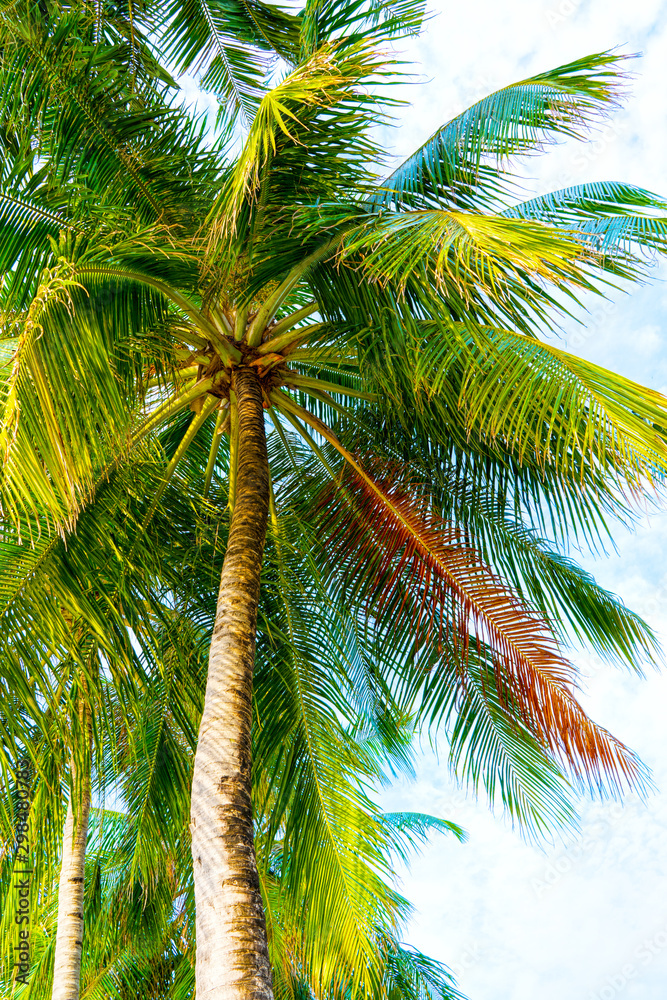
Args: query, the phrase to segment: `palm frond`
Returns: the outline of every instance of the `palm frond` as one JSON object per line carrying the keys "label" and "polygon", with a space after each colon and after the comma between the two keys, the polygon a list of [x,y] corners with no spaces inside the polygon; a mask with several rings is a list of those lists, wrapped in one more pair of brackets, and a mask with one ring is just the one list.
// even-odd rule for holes
{"label": "palm frond", "polygon": [[594,785],[608,781],[612,789],[645,781],[644,772],[635,755],[587,717],[572,694],[577,672],[560,651],[549,626],[525,605],[481,560],[458,531],[443,523],[437,514],[404,492],[390,474],[380,479],[363,471],[358,464],[343,471],[343,488],[330,487],[322,499],[323,529],[327,531],[325,548],[346,593],[355,600],[365,601],[368,611],[412,635],[416,651],[424,644],[436,642],[439,650],[448,649],[461,663],[461,678],[465,677],[469,650],[488,644],[494,664],[499,697],[509,697],[537,738],[567,763],[577,777]]}
{"label": "palm frond", "polygon": [[[377,874],[386,868],[381,854],[386,835],[361,782],[372,777],[374,767],[367,753],[341,725],[336,712],[351,713],[341,690],[341,667],[345,669],[345,648],[340,632],[333,646],[331,626],[312,618],[313,598],[292,585],[286,592],[283,561],[283,578],[276,596],[285,610],[266,619],[266,655],[261,649],[255,697],[260,723],[257,735],[256,767],[267,776],[258,789],[258,861],[263,868],[268,864],[280,877],[282,905],[289,925],[299,928],[299,939],[291,943],[304,974],[316,994],[335,983],[337,989],[377,989],[382,977],[382,962],[376,946],[376,926],[393,927],[406,905]],[[265,657],[277,674],[270,687],[261,667]],[[338,679],[335,683],[326,662],[333,656],[338,662]]]}
{"label": "palm frond", "polygon": [[493,93],[443,126],[385,180],[379,186],[368,203],[377,208],[390,205],[424,208],[440,205],[459,211],[489,209],[507,194],[507,183],[501,166],[509,157],[536,152],[559,137],[584,137],[588,128],[616,106],[623,79],[621,64],[627,58],[609,51],[592,55],[524,80]]}
{"label": "palm frond", "polygon": [[[271,210],[282,220],[282,228],[288,232],[287,220],[289,212],[305,201],[328,200],[342,183],[353,188],[369,183],[373,176],[370,165],[379,152],[370,132],[387,101],[368,92],[368,86],[382,71],[382,62],[377,54],[362,42],[351,45],[326,43],[264,95],[235,165],[233,174],[210,215],[213,226],[213,240],[240,227],[241,212],[245,204],[245,225],[260,211],[264,238],[276,238],[268,229]],[[304,148],[308,150],[309,161],[318,161],[318,171],[301,174]],[[303,240],[291,243],[304,258]],[[251,225],[252,238],[257,239],[256,226]],[[314,233],[318,243],[322,242],[321,233]]]}
{"label": "palm frond", "polygon": [[342,37],[353,43],[362,40],[377,47],[394,38],[419,34],[425,17],[425,6],[422,0],[329,0],[317,2],[307,0],[302,17],[300,38],[302,54],[307,57],[325,43]]}
{"label": "palm frond", "polygon": [[447,734],[449,745],[449,762],[458,780],[475,795],[484,793],[492,809],[499,808],[532,839],[539,841],[556,829],[573,828],[575,824],[574,790],[557,760],[548,752],[532,728],[521,721],[512,702],[500,697],[495,683],[491,656],[488,650],[471,647],[465,684],[461,686],[456,682],[457,664],[444,660],[425,674],[419,700],[420,716],[433,728],[442,728]]}
{"label": "palm frond", "polygon": [[197,74],[203,89],[214,93],[221,104],[220,112],[226,121],[232,121],[239,114],[247,125],[252,121],[264,92],[267,73],[278,55],[293,62],[298,52],[299,18],[261,0],[242,3],[231,0],[191,0],[169,4],[163,9],[162,42],[169,60],[174,62],[178,71]]}
{"label": "palm frond", "polygon": [[655,251],[664,250],[667,233],[667,203],[657,195],[632,185],[613,182],[590,182],[549,193],[513,206],[501,212],[502,217],[530,219],[564,227],[581,235],[582,239],[603,255],[630,254],[638,250]]}
{"label": "palm frond", "polygon": [[464,299],[476,291],[493,298],[531,301],[538,298],[536,284],[531,287],[526,280],[548,282],[558,287],[593,288],[587,271],[598,262],[592,247],[587,250],[580,241],[561,230],[525,219],[506,219],[500,216],[466,214],[432,209],[382,215],[380,219],[346,236],[339,257],[342,263],[360,268],[369,282],[382,284],[393,283],[401,294],[412,277],[420,273],[437,285],[449,286]]}

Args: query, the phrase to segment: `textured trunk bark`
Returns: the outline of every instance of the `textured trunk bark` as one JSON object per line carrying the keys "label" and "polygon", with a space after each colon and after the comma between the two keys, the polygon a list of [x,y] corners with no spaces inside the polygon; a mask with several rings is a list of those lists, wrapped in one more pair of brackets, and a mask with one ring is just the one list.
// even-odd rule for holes
{"label": "textured trunk bark", "polygon": [[[91,797],[91,779],[89,770],[81,778],[81,798],[76,825],[73,807],[74,789],[69,800],[63,836],[63,848],[58,900],[58,917],[54,966],[52,1000],[79,1000],[80,990],[80,975],[83,929],[84,868]],[[73,789],[76,783],[73,764]]]}
{"label": "textured trunk bark", "polygon": [[264,914],[255,857],[251,800],[251,702],[257,613],[269,501],[269,481],[261,387],[255,369],[241,367],[233,374],[238,410],[238,461],[235,503],[223,568],[210,655],[206,694],[195,759],[192,793],[191,823],[196,911],[196,1000],[272,1000],[272,983]]}

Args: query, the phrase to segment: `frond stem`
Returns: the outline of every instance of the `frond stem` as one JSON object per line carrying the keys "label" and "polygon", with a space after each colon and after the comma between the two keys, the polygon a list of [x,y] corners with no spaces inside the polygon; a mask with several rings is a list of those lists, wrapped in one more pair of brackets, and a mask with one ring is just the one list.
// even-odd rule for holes
{"label": "frond stem", "polygon": [[219,402],[218,398],[210,396],[205,400],[200,413],[195,416],[166,468],[163,479],[155,494],[142,523],[142,534],[154,514],[160,500],[180,461],[199,430]]}
{"label": "frond stem", "polygon": [[320,261],[338,242],[338,238],[328,241],[292,269],[283,281],[260,309],[248,329],[247,342],[249,346],[257,347],[261,342],[262,333],[281,305],[293,289],[312,267]]}
{"label": "frond stem", "polygon": [[156,426],[164,419],[175,414],[195,400],[206,394],[213,384],[213,379],[209,378],[197,383],[183,393],[173,395],[156,409],[137,429],[132,435],[131,440],[132,446],[141,440]]}
{"label": "frond stem", "polygon": [[295,429],[316,455],[319,460],[331,477],[333,481],[340,482],[340,475],[333,468],[327,460],[320,448],[309,433],[305,429],[296,418],[286,407],[282,407],[276,400],[275,405]]}
{"label": "frond stem", "polygon": [[[285,377],[289,384],[308,392],[308,389],[318,390],[322,393],[332,393],[361,399],[370,402],[376,401],[377,397],[373,394],[368,393],[358,390],[315,378],[301,375],[301,374],[289,370],[285,372]],[[337,406],[333,400],[326,399],[330,405]]]}
{"label": "frond stem", "polygon": [[287,354],[286,348],[295,349],[310,338],[314,333],[324,327],[324,323],[319,323],[297,330],[291,329],[277,337],[273,336],[263,343],[258,346],[257,351],[259,355],[284,351]]}
{"label": "frond stem", "polygon": [[217,417],[206,469],[203,496],[207,497],[209,493],[210,487],[222,437],[228,428],[230,423],[230,415],[227,411],[227,408],[221,406]]}
{"label": "frond stem", "polygon": [[300,321],[307,318],[319,309],[319,302],[313,300],[301,309],[280,320],[272,330],[271,333],[272,338],[277,337],[291,329]]}
{"label": "frond stem", "polygon": [[234,338],[236,342],[240,342],[244,339],[249,307],[246,305],[237,309],[236,313],[234,329]]}

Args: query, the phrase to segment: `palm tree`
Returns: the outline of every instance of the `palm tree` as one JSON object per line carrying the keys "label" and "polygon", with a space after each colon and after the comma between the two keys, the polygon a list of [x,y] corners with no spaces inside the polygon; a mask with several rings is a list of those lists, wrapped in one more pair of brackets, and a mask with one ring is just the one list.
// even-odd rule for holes
{"label": "palm tree", "polygon": [[[294,551],[305,580],[300,622],[311,622],[323,601],[345,614],[364,665],[406,709],[450,723],[455,760],[518,813],[538,823],[534,802],[551,793],[552,817],[567,813],[557,792],[563,765],[591,784],[641,781],[641,769],[631,752],[585,716],[572,693],[576,672],[560,650],[557,617],[604,653],[634,663],[655,649],[647,628],[557,552],[568,534],[590,541],[665,469],[664,398],[540,341],[538,334],[581,293],[641,273],[641,250],[663,248],[665,204],[649,193],[623,184],[585,185],[516,205],[511,197],[508,157],[538,151],[551,136],[579,134],[616,99],[620,59],[605,52],[505,88],[445,125],[397,170],[378,183],[374,125],[390,102],[381,86],[397,78],[395,66],[378,47],[420,26],[421,9],[331,3],[289,21],[285,76],[256,87],[245,103],[249,126],[238,154],[224,162],[218,147],[205,155],[205,137],[150,90],[105,90],[104,61],[84,63],[59,20],[54,27],[29,18],[7,50],[2,109],[17,156],[13,156],[2,254],[10,267],[4,311],[19,332],[6,391],[2,492],[8,512],[52,527],[72,527],[104,477],[166,422],[184,429],[165,471],[165,483],[213,422],[204,494],[224,453],[231,516],[193,776],[192,839],[197,926],[197,991],[205,997],[271,995],[264,912],[253,844],[251,769],[252,682],[267,524],[271,524],[278,587]],[[21,167],[39,133],[41,175]],[[35,85],[35,107],[17,110],[28,79]],[[95,150],[97,176],[74,169]],[[51,76],[33,58],[37,35]],[[516,780],[494,784],[509,760]],[[160,501],[161,486],[144,514],[147,526]],[[89,195],[109,189],[103,213]],[[63,57],[70,59],[65,112]],[[278,711],[261,722],[279,730]],[[267,448],[266,414],[274,426]],[[287,636],[296,621],[286,609]]]}
{"label": "palm tree", "polygon": [[[138,585],[147,572],[146,550],[134,546],[134,581],[126,572],[111,574],[108,568],[91,581],[89,559],[102,530],[114,529],[120,537],[124,528],[112,515],[118,516],[118,500],[127,492],[125,484],[115,483],[97,503],[93,525],[78,524],[84,538],[67,550],[52,539],[27,551],[6,529],[0,554],[3,584],[1,673],[9,691],[17,689],[22,710],[9,724],[10,741],[5,749],[5,777],[12,773],[21,754],[31,756],[38,795],[31,817],[33,847],[39,855],[39,892],[33,892],[32,904],[40,911],[51,910],[56,900],[57,921],[51,944],[39,958],[38,965],[48,965],[48,995],[70,999],[79,997],[84,920],[84,873],[94,770],[99,771],[100,753],[112,754],[117,741],[103,742],[105,721],[111,734],[127,730],[137,695],[131,680],[142,674],[136,652],[150,639],[151,599]],[[3,895],[10,895],[17,859],[13,851],[13,823],[10,815],[3,829],[5,860]],[[5,934],[10,956],[15,945],[16,929],[8,907]],[[61,785],[69,786],[64,830],[61,809]],[[141,601],[142,621],[132,620],[132,606]],[[28,675],[28,698],[19,685]],[[127,505],[120,508],[127,519]],[[95,749],[99,765],[94,769]]]}
{"label": "palm tree", "polygon": [[[33,736],[28,725],[18,730],[34,758],[42,793],[31,818],[36,843],[45,845],[32,918],[34,965],[30,978],[31,996],[45,998],[62,989],[88,997],[193,996],[193,898],[188,829],[189,787],[205,678],[205,658],[215,611],[215,583],[210,573],[207,588],[172,590],[180,574],[162,572],[163,584],[172,588],[165,606],[142,590],[150,576],[150,552],[167,524],[179,529],[176,565],[184,558],[201,566],[223,561],[224,541],[218,545],[219,517],[202,540],[180,487],[156,516],[155,538],[138,541],[131,526],[139,524],[147,503],[137,498],[140,517],[126,501],[128,483],[115,479],[80,518],[77,534],[45,553],[6,542],[3,549],[3,639],[0,658],[3,676],[22,676],[11,664],[18,657],[40,682],[42,703],[53,701],[56,710],[39,715],[41,726]],[[298,731],[304,707],[292,703],[291,754],[303,776],[287,802],[276,804],[285,746],[272,746],[264,733],[254,773],[259,869],[272,914],[271,949],[278,987],[288,996],[298,987],[321,994],[342,989],[357,974],[354,936],[360,950],[373,946],[365,970],[383,968],[383,989],[447,1000],[455,996],[446,970],[397,944],[396,923],[408,904],[378,877],[378,871],[390,872],[389,851],[407,852],[432,829],[462,835],[453,824],[414,814],[382,815],[360,786],[377,782],[388,756],[406,767],[409,748],[397,727],[392,751],[390,706],[385,703],[384,738],[378,739],[367,705],[354,706],[348,726],[320,689],[318,714],[329,723],[311,734],[311,756],[346,775],[320,789],[320,809],[313,808],[306,763],[298,761]],[[95,760],[97,799],[107,789],[124,808],[92,808],[88,846],[85,850],[85,808],[76,810],[77,838],[71,851],[72,792],[60,853],[56,848],[60,796],[53,793],[58,771],[72,754],[72,771],[91,761],[85,732],[64,730],[72,751],[48,752],[63,741],[57,710],[63,693],[73,689],[67,703],[82,706],[72,723],[86,724],[94,684],[96,745],[100,742],[102,718],[110,735]],[[305,839],[320,838],[324,813],[335,826],[336,840],[327,846],[329,853],[359,884],[342,886],[329,875],[320,910],[321,922],[298,923],[306,900],[319,893],[308,866],[288,852],[284,831],[297,823]],[[92,592],[101,617],[108,606],[132,607],[132,589],[142,593],[143,622],[132,618],[135,639],[128,649],[110,632],[96,670],[90,641],[69,615]],[[70,650],[70,661],[53,662],[54,648],[30,649],[25,623],[37,619]],[[260,659],[256,695],[261,702],[283,700],[283,728],[286,704],[268,653]],[[116,573],[103,570],[106,552],[99,540],[103,530],[113,534],[115,548],[130,558],[116,560]],[[77,900],[62,892],[72,868],[85,866],[86,876],[84,921],[79,916],[84,891],[75,872]],[[128,692],[127,655],[141,642],[142,662],[132,666],[139,687]],[[74,916],[79,947],[60,947]],[[287,658],[296,648],[274,637],[271,652]],[[4,900],[12,890],[11,864],[0,879]],[[82,960],[82,976],[69,967],[57,978],[59,956],[72,965]],[[6,906],[6,936],[12,939],[12,910]],[[136,484],[143,472],[136,465],[127,478]],[[151,479],[145,478],[139,494],[150,493]],[[55,697],[48,689],[48,674],[59,689]],[[348,938],[331,930],[341,920]],[[55,894],[61,852],[60,893]],[[2,840],[12,842],[12,822]],[[368,927],[374,930],[373,942],[363,936]],[[3,985],[10,990],[11,964]]]}
{"label": "palm tree", "polygon": [[[72,784],[63,832],[63,848],[58,893],[58,921],[54,955],[53,983],[52,1000],[78,1000],[84,920],[84,882],[85,858],[90,811],[92,802],[92,777],[89,760],[83,769],[78,768],[74,756],[71,762]],[[78,735],[82,745],[84,759],[91,756],[92,725],[86,696],[80,698]]]}

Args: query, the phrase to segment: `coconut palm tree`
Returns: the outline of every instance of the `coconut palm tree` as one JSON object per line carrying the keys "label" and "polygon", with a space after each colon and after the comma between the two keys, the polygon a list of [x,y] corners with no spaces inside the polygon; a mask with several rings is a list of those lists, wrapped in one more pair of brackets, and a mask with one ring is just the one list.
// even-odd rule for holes
{"label": "coconut palm tree", "polygon": [[[32,904],[41,912],[57,911],[57,920],[48,948],[38,948],[38,965],[48,965],[48,996],[78,998],[84,922],[84,872],[93,777],[99,770],[100,755],[115,753],[118,732],[127,732],[137,700],[136,677],[146,679],[136,655],[147,643],[152,619],[150,596],[139,585],[147,572],[146,549],[134,550],[134,579],[117,565],[101,569],[91,581],[90,557],[103,532],[113,527],[121,537],[124,520],[114,522],[119,500],[128,491],[117,483],[98,500],[94,525],[79,524],[80,543],[65,550],[51,539],[26,551],[6,527],[1,548],[3,632],[0,673],[6,685],[4,694],[16,689],[21,710],[5,726],[12,738],[4,749],[5,777],[9,778],[20,757],[30,756],[36,797],[30,821],[33,849],[38,855],[39,892],[32,893]],[[5,897],[11,897],[14,871],[22,865],[13,850],[14,824],[10,814],[3,825]],[[17,934],[11,905],[5,911],[6,959],[11,956]],[[67,790],[64,829],[61,807],[61,785]],[[132,608],[141,600],[141,621],[132,620]],[[19,686],[27,679],[29,698]]]}
{"label": "coconut palm tree", "polygon": [[[584,185],[518,204],[512,194],[509,157],[538,152],[554,136],[579,135],[615,102],[622,68],[614,54],[595,55],[503,89],[446,124],[401,166],[381,179],[376,124],[393,102],[384,86],[397,79],[397,65],[381,46],[421,25],[420,7],[337,3],[310,5],[289,26],[282,76],[253,86],[244,141],[227,157],[148,85],[110,91],[101,48],[94,60],[59,18],[53,25],[30,17],[7,44],[2,88],[11,181],[2,248],[8,268],[4,311],[17,336],[5,393],[3,496],[8,513],[54,530],[72,527],[105,477],[165,423],[183,430],[144,516],[146,528],[182,458],[207,432],[210,443],[203,494],[224,458],[230,519],[192,785],[192,841],[197,928],[197,991],[206,997],[271,995],[271,976],[251,810],[252,685],[267,527],[271,523],[276,585],[283,584],[294,556],[304,588],[298,616],[285,608],[285,635],[306,634],[325,602],[347,617],[344,632],[320,634],[320,644],[340,643],[362,678],[374,673],[406,709],[450,725],[455,761],[521,816],[535,816],[534,802],[558,786],[563,766],[592,785],[642,780],[635,756],[584,714],[572,693],[576,672],[558,644],[560,623],[605,653],[632,662],[655,651],[645,627],[557,551],[568,535],[594,543],[609,514],[619,514],[663,474],[665,455],[663,397],[551,346],[538,338],[580,295],[641,274],[641,252],[664,248],[664,202],[625,184]],[[284,720],[276,702],[260,721],[275,734]],[[39,135],[39,171],[23,167]],[[300,773],[287,755],[282,772],[296,782]],[[287,686],[292,697],[302,697],[298,671]],[[510,760],[515,781],[503,780]]]}
{"label": "coconut palm tree", "polygon": [[[193,905],[187,829],[188,792],[205,676],[205,658],[215,613],[215,576],[225,552],[224,496],[227,464],[221,462],[210,486],[218,501],[206,509],[208,545],[192,515],[193,473],[203,486],[209,441],[193,442],[166,511],[157,513],[139,548],[132,532],[141,524],[160,475],[159,462],[150,463],[150,475],[136,465],[102,489],[66,543],[46,537],[33,548],[5,542],[3,553],[3,641],[0,664],[12,681],[23,674],[10,668],[17,655],[24,669],[41,679],[53,656],[53,644],[38,652],[32,621],[40,621],[40,635],[66,645],[72,611],[83,611],[105,639],[104,663],[130,707],[122,714],[108,704],[109,683],[95,713],[109,759],[107,785],[123,779],[127,814],[93,811],[91,838],[87,852],[87,883],[83,956],[83,996],[112,996],[157,990],[158,973],[179,995],[190,996]],[[390,693],[364,664],[383,660],[355,634],[356,624],[320,590],[304,603],[303,584],[294,582],[292,594],[285,582],[304,579],[304,569],[283,533],[281,557],[269,547],[270,576],[261,602],[265,618],[255,680],[256,716],[267,721],[255,734],[254,800],[259,872],[271,915],[270,944],[276,989],[288,995],[296,975],[316,995],[324,995],[343,975],[382,974],[381,989],[407,991],[411,975],[425,975],[427,991],[437,986],[427,961],[401,950],[372,934],[382,910],[392,925],[399,900],[378,882],[376,868],[386,866],[382,853],[400,846],[371,802],[360,793],[360,782],[377,782],[386,757],[404,768],[410,743],[393,731]],[[135,636],[144,636],[152,617],[144,588],[152,570],[150,551],[168,531],[172,534],[170,588],[180,585],[178,613],[172,596],[163,621],[164,638],[156,643],[161,656],[136,692],[128,691],[127,658],[120,621],[113,646],[114,609],[140,608],[132,620]],[[49,996],[53,955],[53,896],[45,887],[58,882],[58,847],[43,862],[39,883],[45,890],[31,927],[40,929],[31,989],[37,997]],[[524,766],[537,763],[547,767],[524,732],[523,759],[515,727],[514,748],[506,747],[503,780],[520,793],[515,810],[521,815],[521,794],[548,812],[549,777],[555,803],[559,797],[554,773],[531,789]],[[475,768],[492,781],[499,761],[485,759],[490,741],[503,737],[502,724],[494,729],[478,711],[477,725],[487,729],[471,755]],[[47,795],[35,842],[55,844],[52,797]],[[392,819],[398,833],[421,833],[425,818],[402,815]],[[53,754],[35,747],[37,768],[53,767]],[[70,641],[71,656],[85,662],[91,651]],[[59,782],[50,771],[37,782],[43,793]],[[282,526],[290,524],[291,493],[286,489],[287,511],[279,510]],[[68,689],[63,664],[55,669],[60,691]],[[434,995],[449,996],[452,991],[444,977]],[[318,623],[307,609],[311,600],[319,601]],[[360,866],[359,853],[374,863],[371,869]],[[136,913],[128,917],[129,900],[136,901]],[[109,538],[116,557],[108,566]],[[86,605],[93,593],[100,611]],[[446,829],[448,825],[426,819],[431,827]],[[304,906],[312,911],[304,928]]]}
{"label": "coconut palm tree", "polygon": [[[87,997],[193,995],[193,892],[188,827],[189,788],[205,681],[205,661],[215,610],[215,578],[192,593],[174,591],[174,574],[162,574],[171,589],[168,604],[141,600],[143,620],[133,620],[134,642],[114,650],[109,636],[95,676],[91,644],[69,615],[93,589],[96,605],[132,607],[132,581],[139,592],[150,574],[148,554],[156,539],[142,536],[140,546],[127,525],[141,523],[126,502],[127,483],[114,481],[102,490],[96,503],[80,517],[77,534],[44,554],[6,541],[3,550],[3,638],[0,661],[3,677],[22,676],[11,664],[16,656],[40,683],[42,704],[54,701],[54,711],[43,709],[35,735],[28,724],[16,728],[35,761],[39,794],[32,811],[33,849],[40,844],[40,893],[33,895],[31,997],[48,997],[60,990]],[[383,989],[446,998],[455,996],[447,971],[398,945],[396,924],[408,904],[378,877],[378,869],[390,874],[389,852],[407,853],[430,829],[462,835],[454,825],[425,816],[381,814],[362,788],[377,782],[388,759],[406,767],[409,745],[398,727],[390,744],[391,712],[386,702],[382,739],[368,711],[369,698],[351,707],[346,725],[337,707],[319,690],[320,732],[311,734],[311,758],[338,766],[342,776],[322,789],[319,810],[308,800],[309,784],[301,761],[301,786],[277,809],[276,788],[283,780],[281,746],[272,748],[264,735],[263,753],[254,772],[259,868],[272,915],[271,951],[278,989],[291,997],[296,987],[322,994],[348,987],[356,973],[350,939],[357,919],[361,947],[369,947],[363,931],[373,926],[375,938],[367,970],[383,968]],[[329,874],[322,924],[300,925],[297,915],[317,888],[309,882],[309,871],[297,857],[288,857],[284,830],[297,821],[305,839],[321,836],[323,808],[337,831],[327,850],[359,884],[343,886]],[[123,808],[92,808],[87,850],[85,845],[86,807],[72,810],[73,784],[61,852],[57,848],[59,770],[72,758],[72,772],[88,764],[86,785],[90,788],[90,754],[80,718],[88,714],[95,687],[95,747],[109,734],[95,758],[96,801],[108,791]],[[178,531],[179,565],[186,552],[188,564],[222,562],[224,543],[215,546],[221,524],[208,524],[208,542],[198,536],[196,521],[180,498],[186,492],[181,483],[154,529],[158,539],[167,524]],[[37,619],[61,642],[71,641],[70,661],[54,661],[53,645],[40,652],[27,646],[25,622]],[[260,657],[256,696],[263,701],[285,697],[268,657]],[[102,571],[108,549],[100,543],[101,528],[112,532],[116,550],[131,555],[132,571]],[[70,691],[68,702],[81,708],[71,729],[57,725],[62,693]],[[131,672],[142,681],[129,692],[127,654],[140,644],[144,653]],[[0,886],[6,903],[12,892],[12,852],[7,852]],[[292,704],[292,758],[298,754],[299,703]],[[4,906],[6,940],[13,941],[12,908]],[[346,951],[334,925],[346,919]],[[274,635],[271,649],[274,658],[287,643]],[[137,501],[140,511],[151,484],[145,479]],[[59,615],[71,623],[69,633],[55,625]],[[53,698],[44,679],[49,675],[59,690]],[[78,948],[63,939],[68,930],[77,936]],[[2,841],[12,842],[11,817]],[[81,878],[86,863],[85,913]],[[11,960],[3,983],[11,989]],[[76,816],[77,832],[72,850],[72,818]],[[130,479],[136,484],[142,471],[135,466]],[[117,568],[130,565],[130,558],[115,560]],[[63,742],[63,730],[69,746],[54,755]],[[55,894],[60,854],[60,891]],[[75,662],[83,653],[88,670]],[[293,641],[282,657],[295,652]]]}

